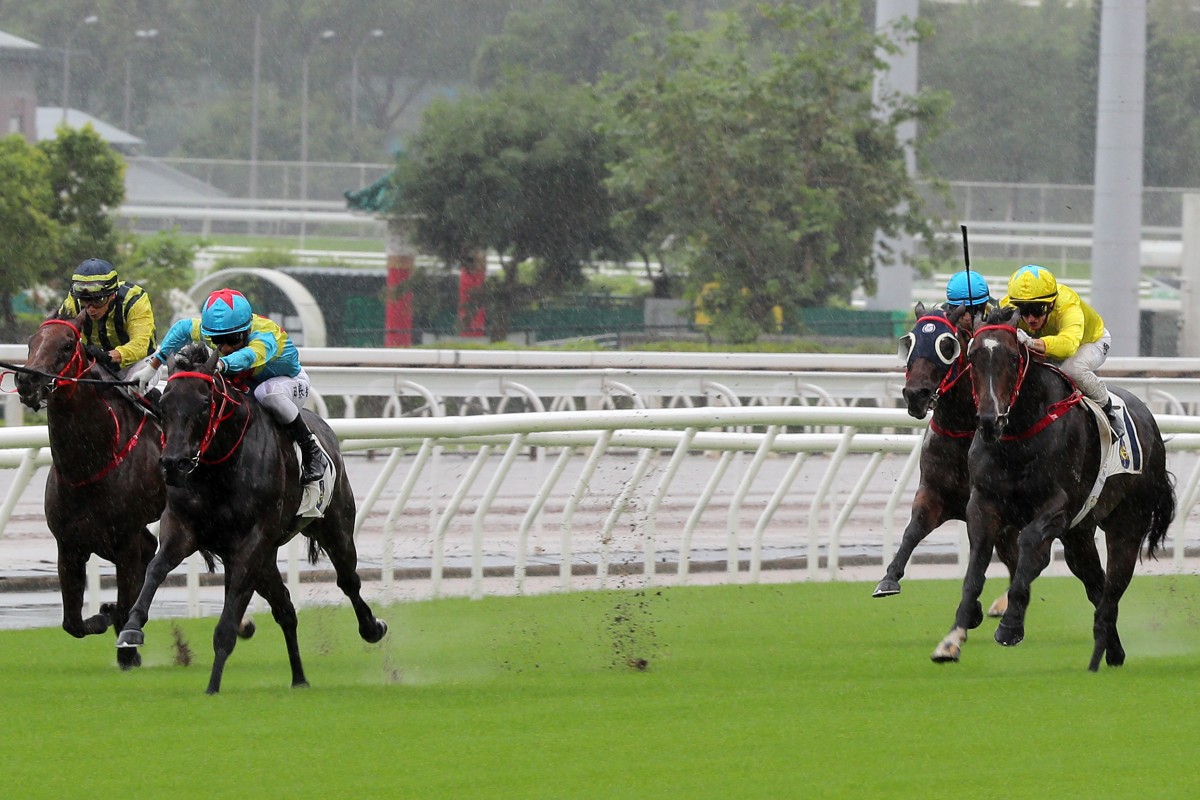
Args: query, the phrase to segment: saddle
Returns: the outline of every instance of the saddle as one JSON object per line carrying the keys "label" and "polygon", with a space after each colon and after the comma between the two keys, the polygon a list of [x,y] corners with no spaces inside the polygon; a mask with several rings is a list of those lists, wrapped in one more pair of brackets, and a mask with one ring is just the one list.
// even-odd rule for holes
{"label": "saddle", "polygon": [[1097,423],[1099,434],[1099,468],[1096,480],[1083,506],[1071,521],[1070,527],[1074,527],[1087,515],[1096,504],[1108,478],[1120,474],[1141,474],[1143,466],[1143,452],[1137,427],[1129,415],[1122,399],[1115,393],[1110,393],[1114,412],[1122,414],[1126,432],[1119,440],[1114,441],[1114,434],[1106,413],[1097,403],[1085,396],[1082,403],[1091,413]]}

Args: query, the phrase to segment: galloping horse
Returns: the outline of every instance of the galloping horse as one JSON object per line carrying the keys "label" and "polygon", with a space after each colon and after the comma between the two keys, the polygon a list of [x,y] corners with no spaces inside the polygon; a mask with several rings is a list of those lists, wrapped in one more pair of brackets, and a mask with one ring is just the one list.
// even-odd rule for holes
{"label": "galloping horse", "polygon": [[[966,348],[969,338],[959,325],[967,309],[963,305],[948,312],[938,309],[928,310],[918,302],[914,310],[917,322],[910,333],[901,339],[901,354],[907,366],[903,394],[909,415],[923,420],[932,408],[933,414],[928,433],[922,445],[919,485],[912,506],[911,516],[898,549],[872,596],[885,597],[901,593],[900,581],[914,548],[935,529],[950,519],[965,520],[970,489],[967,474],[968,453],[976,428],[975,402],[967,379]],[[997,551],[1012,576],[1017,562],[1016,538],[1010,536],[998,539]],[[1002,594],[992,605],[988,615],[1000,616],[1008,603]]]}
{"label": "galloping horse", "polygon": [[255,590],[267,601],[285,637],[294,686],[307,686],[299,654],[296,612],[276,563],[277,549],[302,530],[309,539],[309,557],[314,563],[323,549],[335,568],[338,586],[350,600],[357,616],[360,636],[369,643],[378,642],[387,632],[387,624],[375,617],[361,595],[353,533],[355,502],[333,432],[323,420],[307,411],[307,421],[330,457],[336,477],[331,498],[321,518],[296,518],[302,497],[297,458],[292,445],[273,418],[254,405],[249,394],[233,386],[216,368],[218,354],[195,342],[186,346],[176,355],[161,402],[165,442],[161,462],[167,485],[167,500],[160,527],[160,548],[147,569],[145,584],[118,639],[118,647],[137,647],[143,643],[143,629],[154,594],[167,574],[193,552],[200,551],[211,567],[215,555],[225,566],[225,603],[213,637],[215,656],[207,691],[210,695],[219,692],[224,666],[235,646],[237,625]]}
{"label": "galloping horse", "polygon": [[[22,403],[36,411],[46,406],[52,463],[46,483],[44,515],[58,547],[57,566],[63,605],[63,629],[77,638],[105,632],[111,624],[118,630],[124,625],[157,544],[146,526],[159,518],[165,503],[165,489],[159,466],[161,433],[157,420],[121,389],[114,376],[85,354],[80,335],[85,313],[73,319],[51,317],[29,339],[28,357],[15,380]],[[101,613],[84,620],[82,613],[87,560],[93,552],[116,566],[117,603],[101,605]],[[118,663],[125,669],[141,664],[137,651],[118,651]]]}
{"label": "galloping horse", "polygon": [[1029,348],[1017,339],[1017,309],[1002,308],[989,317],[987,325],[977,330],[967,353],[980,423],[970,456],[971,493],[967,523],[972,552],[954,627],[934,655],[976,623],[989,540],[1004,526],[1018,527],[1019,562],[1009,590],[1009,606],[994,636],[1000,644],[1011,646],[1022,642],[1031,582],[1049,564],[1052,540],[1084,537],[1093,542],[1097,525],[1106,532],[1107,570],[1102,571],[1097,558],[1074,564],[1069,548],[1066,556],[1095,606],[1093,630],[1094,646],[1088,669],[1097,671],[1102,654],[1110,666],[1121,666],[1126,658],[1117,630],[1118,604],[1130,581],[1144,542],[1151,557],[1162,543],[1175,513],[1174,481],[1166,466],[1165,447],[1153,416],[1141,400],[1120,389],[1111,389],[1128,411],[1127,437],[1113,444],[1123,463],[1141,472],[1115,472],[1098,484],[1109,431],[1070,380],[1055,368],[1032,360]]}

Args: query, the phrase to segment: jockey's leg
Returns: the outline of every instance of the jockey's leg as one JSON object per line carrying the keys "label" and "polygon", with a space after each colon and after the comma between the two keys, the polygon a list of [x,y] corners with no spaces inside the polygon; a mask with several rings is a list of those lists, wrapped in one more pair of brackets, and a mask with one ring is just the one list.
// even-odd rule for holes
{"label": "jockey's leg", "polygon": [[1111,337],[1106,328],[1101,337],[1095,342],[1082,344],[1074,356],[1064,361],[1061,366],[1064,372],[1072,378],[1082,393],[1097,403],[1105,412],[1117,436],[1123,436],[1125,432],[1122,415],[1113,408],[1111,398],[1104,382],[1094,373],[1105,362],[1111,343]]}
{"label": "jockey's leg", "polygon": [[309,384],[306,373],[302,370],[298,376],[270,378],[257,386],[254,391],[255,396],[260,402],[275,418],[300,448],[302,456],[300,483],[309,483],[320,479],[325,473],[326,463],[316,438],[305,422],[299,411],[308,395]]}

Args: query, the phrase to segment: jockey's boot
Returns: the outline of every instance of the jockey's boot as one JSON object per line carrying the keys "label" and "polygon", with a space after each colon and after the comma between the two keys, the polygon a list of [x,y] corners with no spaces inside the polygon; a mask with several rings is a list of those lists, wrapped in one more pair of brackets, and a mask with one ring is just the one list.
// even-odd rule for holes
{"label": "jockey's boot", "polygon": [[296,418],[283,427],[300,447],[302,458],[300,483],[307,484],[318,480],[325,475],[326,466],[325,459],[321,451],[316,438],[305,422],[302,416],[298,414]]}
{"label": "jockey's boot", "polygon": [[1123,414],[1114,408],[1111,397],[1109,397],[1102,410],[1104,411],[1110,422],[1114,433],[1118,439],[1123,438],[1126,432],[1124,425]]}

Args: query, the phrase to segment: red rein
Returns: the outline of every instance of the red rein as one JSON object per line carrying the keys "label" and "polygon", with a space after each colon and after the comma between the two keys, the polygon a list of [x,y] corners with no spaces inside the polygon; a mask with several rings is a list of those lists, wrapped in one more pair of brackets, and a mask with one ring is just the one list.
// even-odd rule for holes
{"label": "red rein", "polygon": [[[1070,395],[1047,406],[1045,415],[1026,430],[1018,434],[1006,434],[999,437],[1003,441],[1017,441],[1031,438],[1057,420],[1082,400],[1082,394],[1076,387]],[[1017,327],[1010,325],[986,325],[975,331],[975,336],[987,330],[998,330],[1007,332],[1017,339],[1018,348],[1019,372],[1005,414],[1009,413],[1015,404],[1028,372],[1031,361],[1028,346],[1020,342],[1017,336]],[[975,395],[976,407],[979,399]],[[972,390],[974,396],[974,384]]]}
{"label": "red rein", "polygon": [[[185,378],[204,380],[212,386],[212,399],[210,403],[209,417],[204,434],[199,447],[198,456],[203,457],[206,453],[221,425],[233,416],[237,406],[242,405],[227,390],[227,381],[222,377],[218,383],[214,375],[195,371],[181,371],[168,376],[168,381]],[[201,463],[210,464],[218,464],[227,460],[235,453],[242,443],[250,421],[250,415],[248,407],[245,421],[236,441],[225,455],[214,460],[206,460],[200,458]]]}

